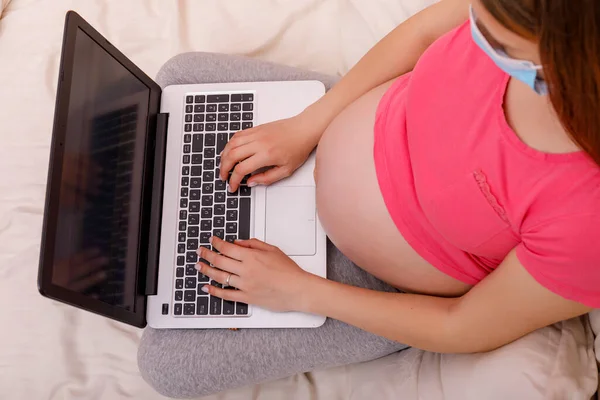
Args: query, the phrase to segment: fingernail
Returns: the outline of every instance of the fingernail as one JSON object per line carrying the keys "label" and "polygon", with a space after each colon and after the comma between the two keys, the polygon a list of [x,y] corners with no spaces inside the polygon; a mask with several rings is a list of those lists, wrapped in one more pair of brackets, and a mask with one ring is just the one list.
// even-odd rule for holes
{"label": "fingernail", "polygon": [[202,266],[200,263],[196,263],[195,265],[195,269],[199,271],[201,270]]}
{"label": "fingernail", "polygon": [[200,255],[201,255],[202,249],[203,248],[198,248],[196,251],[197,254]]}
{"label": "fingernail", "polygon": [[204,286],[200,289],[205,293],[209,293],[209,289],[208,289],[207,285]]}
{"label": "fingernail", "polygon": [[209,239],[209,243],[211,243],[212,245],[213,239],[212,235]]}
{"label": "fingernail", "polygon": [[250,182],[246,185],[251,188],[257,186],[257,182]]}

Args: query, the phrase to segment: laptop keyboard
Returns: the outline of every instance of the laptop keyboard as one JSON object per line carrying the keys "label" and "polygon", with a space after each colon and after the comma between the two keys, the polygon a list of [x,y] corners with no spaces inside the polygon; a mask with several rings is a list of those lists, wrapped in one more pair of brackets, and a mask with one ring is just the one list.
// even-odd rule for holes
{"label": "laptop keyboard", "polygon": [[196,251],[200,246],[212,249],[208,240],[212,235],[231,242],[237,239],[250,239],[251,189],[245,184],[246,179],[235,193],[228,193],[226,182],[219,179],[220,169],[220,154],[227,143],[237,131],[253,127],[254,117],[254,93],[230,93],[228,94],[189,94],[185,96],[182,157],[177,249],[173,294],[173,315],[185,317],[249,316],[249,306],[244,303],[227,301],[208,295],[200,290],[206,284],[222,287],[222,285],[197,271],[194,266],[198,260]]}

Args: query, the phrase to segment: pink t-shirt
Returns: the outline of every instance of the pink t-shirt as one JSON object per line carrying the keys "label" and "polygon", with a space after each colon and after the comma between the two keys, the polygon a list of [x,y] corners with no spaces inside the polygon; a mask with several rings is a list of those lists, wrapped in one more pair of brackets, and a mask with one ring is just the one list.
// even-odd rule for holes
{"label": "pink t-shirt", "polygon": [[525,145],[507,123],[503,109],[503,100],[509,78],[473,43],[468,22],[440,38],[423,54],[413,72],[399,78],[381,100],[376,116],[374,156],[380,189],[390,214],[402,235],[419,254],[439,270],[467,284],[475,284],[492,272],[515,246],[520,262],[539,283],[565,298],[578,301],[592,307],[600,307],[600,168],[583,152],[560,154],[543,153]]}

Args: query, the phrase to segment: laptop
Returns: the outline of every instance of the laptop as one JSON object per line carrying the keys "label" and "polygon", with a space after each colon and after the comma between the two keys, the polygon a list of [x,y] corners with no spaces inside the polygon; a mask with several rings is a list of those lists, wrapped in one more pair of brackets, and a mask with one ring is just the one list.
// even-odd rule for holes
{"label": "laptop", "polygon": [[318,327],[324,323],[325,317],[295,312],[278,313],[247,304],[225,301],[202,292],[200,288],[207,284],[219,285],[193,268],[198,260],[196,250],[201,246],[210,247],[209,238],[214,235],[227,240],[256,238],[277,246],[308,272],[326,277],[326,237],[317,215],[315,203],[314,154],[290,177],[270,186],[249,187],[243,183],[236,193],[228,192],[228,183],[219,179],[220,153],[231,138],[239,131],[298,114],[324,94],[324,85],[316,81],[267,82],[178,85],[161,88],[74,11],[67,13],[60,68],[49,167],[38,280],[41,295],[138,327],[171,328],[263,328]]}

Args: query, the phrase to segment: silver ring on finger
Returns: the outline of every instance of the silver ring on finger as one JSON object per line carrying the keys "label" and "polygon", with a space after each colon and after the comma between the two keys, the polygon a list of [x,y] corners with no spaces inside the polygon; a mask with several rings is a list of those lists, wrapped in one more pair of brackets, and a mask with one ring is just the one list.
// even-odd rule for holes
{"label": "silver ring on finger", "polygon": [[230,286],[230,280],[233,274],[231,273],[230,273],[227,278],[225,284],[225,286]]}

